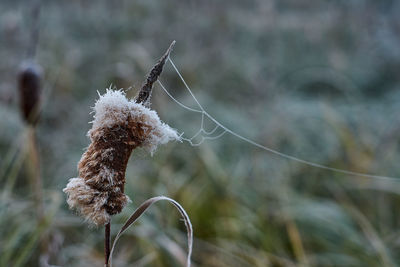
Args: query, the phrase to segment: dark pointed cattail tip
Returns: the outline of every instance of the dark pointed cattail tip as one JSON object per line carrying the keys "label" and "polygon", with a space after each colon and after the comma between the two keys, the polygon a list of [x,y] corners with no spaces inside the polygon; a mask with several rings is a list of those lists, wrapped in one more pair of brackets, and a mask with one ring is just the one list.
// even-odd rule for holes
{"label": "dark pointed cattail tip", "polygon": [[149,105],[149,101],[151,96],[153,85],[161,74],[164,65],[173,49],[174,46],[176,42],[174,40],[169,47],[162,57],[159,60],[153,67],[147,76],[145,81],[142,86],[142,87],[139,92],[135,99],[135,103],[140,103],[144,105]]}
{"label": "dark pointed cattail tip", "polygon": [[37,64],[32,62],[24,62],[19,69],[17,77],[19,96],[20,107],[23,118],[27,123],[32,125],[36,124],[39,116],[39,111],[41,92],[41,87],[42,71],[41,67]]}

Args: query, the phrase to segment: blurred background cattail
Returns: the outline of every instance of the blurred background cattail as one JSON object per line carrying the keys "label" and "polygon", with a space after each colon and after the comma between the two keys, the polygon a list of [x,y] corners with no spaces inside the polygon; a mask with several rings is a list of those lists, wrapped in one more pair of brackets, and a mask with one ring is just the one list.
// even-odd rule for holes
{"label": "blurred background cattail", "polygon": [[40,109],[41,89],[42,71],[41,67],[37,64],[32,62],[24,62],[21,66],[18,75],[18,87],[20,107],[21,113],[25,122],[31,125],[35,125],[38,121]]}
{"label": "blurred background cattail", "polygon": [[[36,216],[36,224],[37,229],[45,229],[47,225],[45,214],[43,191],[43,183],[41,175],[41,169],[39,147],[36,136],[36,128],[39,118],[41,105],[42,89],[42,70],[41,66],[31,60],[29,61],[23,62],[17,74],[20,113],[26,125],[25,129],[26,137],[24,145],[25,168],[30,187],[32,197]],[[48,232],[44,231],[40,239],[40,260],[44,257],[48,257]],[[45,262],[44,262],[39,265],[44,266]]]}

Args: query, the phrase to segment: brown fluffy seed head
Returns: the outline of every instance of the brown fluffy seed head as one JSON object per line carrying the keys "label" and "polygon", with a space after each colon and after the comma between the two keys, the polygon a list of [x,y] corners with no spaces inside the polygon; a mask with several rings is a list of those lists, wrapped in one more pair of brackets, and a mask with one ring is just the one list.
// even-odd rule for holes
{"label": "brown fluffy seed head", "polygon": [[30,124],[35,124],[38,120],[39,116],[39,112],[41,92],[41,84],[42,72],[41,67],[37,64],[29,62],[22,64],[22,65],[18,74],[18,86],[20,105],[21,112],[25,121]]}
{"label": "brown fluffy seed head", "polygon": [[158,145],[166,143],[171,140],[179,140],[177,133],[167,125],[161,122],[156,112],[127,99],[122,91],[107,90],[106,94],[100,97],[94,108],[95,114],[92,128],[88,133],[91,143],[78,164],[79,178],[71,178],[64,191],[68,196],[67,201],[70,207],[78,210],[88,221],[97,225],[104,225],[110,221],[110,216],[121,212],[121,211],[130,199],[124,194],[125,175],[127,164],[132,151],[137,147],[142,147],[153,153]]}

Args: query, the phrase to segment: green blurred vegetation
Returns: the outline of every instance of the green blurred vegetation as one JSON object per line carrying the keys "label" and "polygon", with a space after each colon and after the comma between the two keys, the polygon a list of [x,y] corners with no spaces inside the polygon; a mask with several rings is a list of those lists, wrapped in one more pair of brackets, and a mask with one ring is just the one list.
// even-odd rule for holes
{"label": "green blurred vegetation", "polygon": [[[173,40],[177,41],[172,57],[200,101],[212,115],[235,131],[279,151],[328,166],[367,173],[399,177],[400,89],[400,2],[387,0],[317,1],[296,0],[166,1],[145,0],[131,1],[43,1],[39,23],[41,31],[35,60],[44,68],[44,104],[37,134],[44,187],[45,220],[37,223],[27,164],[25,127],[19,113],[16,85],[16,74],[19,66],[26,58],[33,21],[31,1],[1,0],[0,8],[0,266],[39,266],[39,260],[57,266],[103,266],[103,229],[91,229],[67,207],[62,189],[70,178],[77,176],[76,165],[89,141],[86,135],[91,119],[90,111],[97,97],[97,89],[101,94],[111,83],[119,88],[133,87],[128,94],[133,96],[147,72]],[[395,266],[400,263],[400,182],[351,176],[317,169],[281,158],[243,142],[232,136],[227,135],[215,141],[209,141],[198,147],[177,143],[160,148],[153,157],[136,150],[128,167],[126,191],[133,201],[113,222],[112,231],[114,235],[132,211],[145,199],[158,195],[165,195],[175,199],[186,209],[193,223],[195,238],[193,260],[195,266]],[[186,252],[185,228],[175,209],[170,204],[160,203],[155,205],[119,242],[114,258],[114,266],[178,266]],[[157,87],[153,95],[153,107],[164,121],[189,136],[198,130],[201,117],[178,107]],[[171,66],[167,65],[161,80],[174,95],[188,105],[195,106]],[[50,249],[41,250],[40,243],[46,243]]]}

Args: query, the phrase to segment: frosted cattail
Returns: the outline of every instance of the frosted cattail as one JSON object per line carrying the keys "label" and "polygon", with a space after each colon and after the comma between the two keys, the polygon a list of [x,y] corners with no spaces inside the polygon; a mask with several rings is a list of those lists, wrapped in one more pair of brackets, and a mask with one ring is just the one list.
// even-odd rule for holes
{"label": "frosted cattail", "polygon": [[76,208],[89,221],[97,225],[102,225],[108,223],[111,215],[119,213],[130,199],[124,194],[125,174],[127,163],[133,149],[141,146],[152,154],[159,144],[164,144],[171,140],[179,140],[177,132],[161,121],[155,111],[151,110],[143,105],[127,99],[122,91],[115,91],[108,89],[106,93],[99,98],[94,107],[95,114],[92,128],[88,131],[91,143],[78,164],[79,178],[71,178],[64,191],[68,196],[67,202],[71,208]]}
{"label": "frosted cattail", "polygon": [[31,63],[25,63],[22,65],[18,74],[18,85],[20,105],[21,112],[25,121],[30,124],[34,124],[38,121],[41,92],[41,83],[42,71],[40,66],[34,63],[30,62]]}

